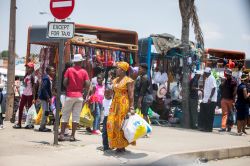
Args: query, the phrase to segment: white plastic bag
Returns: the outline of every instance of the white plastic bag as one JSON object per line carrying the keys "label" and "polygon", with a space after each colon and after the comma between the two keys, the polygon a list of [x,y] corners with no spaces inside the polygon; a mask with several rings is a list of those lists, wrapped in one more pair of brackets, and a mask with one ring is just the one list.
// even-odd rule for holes
{"label": "white plastic bag", "polygon": [[36,109],[34,104],[31,104],[33,105],[29,108],[26,118],[25,126],[30,125],[34,124],[33,123],[33,119],[36,119],[37,115]]}
{"label": "white plastic bag", "polygon": [[129,118],[124,121],[122,129],[124,131],[124,135],[125,137],[128,141],[130,143],[146,135],[147,134],[152,132],[152,127],[141,117],[137,114],[133,115],[132,114]]}

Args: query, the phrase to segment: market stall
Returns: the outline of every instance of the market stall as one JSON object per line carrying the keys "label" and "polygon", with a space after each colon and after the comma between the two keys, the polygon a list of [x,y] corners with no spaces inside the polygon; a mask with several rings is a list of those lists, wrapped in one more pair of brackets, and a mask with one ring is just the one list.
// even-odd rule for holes
{"label": "market stall", "polygon": [[[149,67],[148,72],[152,79],[153,86],[155,91],[155,100],[152,109],[161,115],[161,118],[168,120],[171,112],[176,115],[170,115],[180,119],[181,103],[182,98],[181,91],[182,74],[183,60],[183,54],[182,50],[181,41],[174,36],[166,33],[162,34],[152,35],[146,38],[140,39],[138,44],[139,48],[138,52],[140,64],[142,62],[147,63]],[[201,70],[202,66],[201,60],[203,53],[199,46],[192,42],[190,42],[190,51],[188,55],[188,64],[192,73],[196,70]],[[165,95],[158,95],[162,89],[163,93],[165,87],[166,89]]]}
{"label": "market stall", "polygon": [[219,49],[207,48],[205,51],[203,62],[204,61],[206,65],[212,68],[223,68],[228,67],[232,69],[234,69],[241,65],[244,65],[245,63],[245,56],[246,56],[244,52],[228,50]]}
{"label": "market stall", "polygon": [[[114,65],[115,65],[115,62],[124,60],[128,62],[129,64],[134,65],[138,63],[137,52],[138,48],[137,47],[138,38],[136,32],[124,30],[107,28],[80,24],[75,24],[75,37],[71,39],[65,40],[64,57],[63,66],[66,62],[70,62],[74,54],[78,53],[82,55],[85,60],[84,62],[84,66],[91,78],[95,75],[94,70],[95,67],[100,66],[106,69],[108,69]],[[37,69],[39,69],[39,74],[42,75],[45,71],[46,67],[49,65],[54,66],[56,69],[58,65],[58,51],[59,41],[55,39],[47,38],[47,26],[31,26],[28,31],[27,52],[26,59],[26,63],[30,61],[34,62]]]}

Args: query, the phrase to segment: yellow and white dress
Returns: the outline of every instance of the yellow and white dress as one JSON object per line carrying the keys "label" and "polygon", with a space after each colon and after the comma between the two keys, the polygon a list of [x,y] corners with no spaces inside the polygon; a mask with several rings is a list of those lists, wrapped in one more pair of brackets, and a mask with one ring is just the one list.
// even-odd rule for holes
{"label": "yellow and white dress", "polygon": [[[114,93],[114,97],[111,105],[109,114],[107,122],[107,131],[109,144],[110,148],[124,148],[128,146],[129,144],[124,135],[122,128],[122,124],[127,113],[128,113],[129,109],[129,101],[127,84],[133,82],[134,80],[129,77],[125,76],[118,84],[117,82],[117,78],[113,80]],[[135,142],[133,142],[132,145],[135,145]]]}

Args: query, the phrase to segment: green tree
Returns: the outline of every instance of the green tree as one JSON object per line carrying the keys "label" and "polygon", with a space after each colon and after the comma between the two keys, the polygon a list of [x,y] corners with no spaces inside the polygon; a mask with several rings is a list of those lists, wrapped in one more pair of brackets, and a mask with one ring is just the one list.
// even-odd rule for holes
{"label": "green tree", "polygon": [[[8,59],[9,53],[9,51],[7,50],[3,50],[0,54],[0,58],[7,59]],[[19,57],[17,56],[19,55],[15,54],[16,57]]]}

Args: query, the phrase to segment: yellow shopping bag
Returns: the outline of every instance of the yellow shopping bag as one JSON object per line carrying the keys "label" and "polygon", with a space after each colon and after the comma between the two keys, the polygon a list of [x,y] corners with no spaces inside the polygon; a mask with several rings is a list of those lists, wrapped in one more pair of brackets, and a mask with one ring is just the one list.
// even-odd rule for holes
{"label": "yellow shopping bag", "polygon": [[143,118],[143,114],[142,114],[140,109],[138,107],[136,110],[136,114],[140,115],[139,116]]}
{"label": "yellow shopping bag", "polygon": [[[40,125],[42,118],[43,111],[42,106],[41,106],[38,113],[36,118],[35,121],[35,125]],[[49,121],[49,115],[47,118],[47,124]]]}
{"label": "yellow shopping bag", "polygon": [[81,112],[80,116],[80,120],[79,124],[82,126],[87,127],[92,127],[94,119],[94,118],[91,113],[91,111],[88,105],[89,104],[85,104]]}
{"label": "yellow shopping bag", "polygon": [[37,115],[36,119],[35,120],[35,124],[38,125],[40,124],[42,117],[43,109],[42,111],[42,106],[41,106]]}
{"label": "yellow shopping bag", "polygon": [[[144,118],[142,113],[140,109],[138,107],[136,110],[136,115],[137,113],[140,117]],[[149,116],[147,116],[149,124],[151,124],[151,122]]]}

